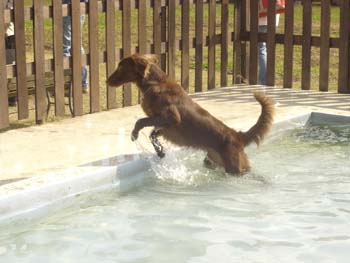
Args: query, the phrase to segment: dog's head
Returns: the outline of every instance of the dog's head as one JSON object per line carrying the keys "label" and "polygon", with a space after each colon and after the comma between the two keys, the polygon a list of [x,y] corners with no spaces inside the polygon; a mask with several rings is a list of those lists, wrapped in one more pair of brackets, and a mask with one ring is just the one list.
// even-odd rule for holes
{"label": "dog's head", "polygon": [[145,55],[135,54],[125,58],[119,62],[117,69],[110,75],[107,81],[110,86],[114,86],[118,87],[129,82],[136,82],[147,77],[149,73],[150,68],[152,64],[158,64],[158,59],[156,55],[149,54]]}

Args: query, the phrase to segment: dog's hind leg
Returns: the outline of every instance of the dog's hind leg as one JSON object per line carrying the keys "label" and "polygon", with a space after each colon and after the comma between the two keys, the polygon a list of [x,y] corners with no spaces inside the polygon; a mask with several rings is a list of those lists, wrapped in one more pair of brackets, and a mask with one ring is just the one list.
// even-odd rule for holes
{"label": "dog's hind leg", "polygon": [[158,156],[158,157],[163,158],[165,156],[164,149],[160,142],[159,143],[158,137],[160,134],[160,130],[158,129],[153,129],[151,133],[149,138],[150,138],[152,144]]}

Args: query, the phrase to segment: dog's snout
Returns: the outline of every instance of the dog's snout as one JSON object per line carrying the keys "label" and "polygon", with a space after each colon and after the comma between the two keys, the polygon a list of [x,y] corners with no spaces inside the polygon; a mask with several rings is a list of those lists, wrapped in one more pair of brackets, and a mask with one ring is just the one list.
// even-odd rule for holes
{"label": "dog's snout", "polygon": [[118,69],[116,70],[109,76],[107,80],[107,84],[110,86],[118,86],[118,84],[119,80],[118,82],[119,77],[120,73],[119,75]]}

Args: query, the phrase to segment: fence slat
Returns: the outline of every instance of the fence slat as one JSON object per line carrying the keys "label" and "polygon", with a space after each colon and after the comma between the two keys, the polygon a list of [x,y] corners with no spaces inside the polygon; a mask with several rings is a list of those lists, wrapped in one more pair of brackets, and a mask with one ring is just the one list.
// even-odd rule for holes
{"label": "fence slat", "polygon": [[286,1],[285,16],[285,29],[284,50],[284,72],[283,87],[286,88],[292,88],[293,82],[293,40],[294,18],[294,2],[292,1]]}
{"label": "fence slat", "polygon": [[322,91],[328,91],[329,73],[329,66],[330,38],[330,4],[331,4],[330,0],[324,0],[322,1],[321,10],[321,27],[320,31],[321,33],[320,62],[319,86],[319,90]]}
{"label": "fence slat", "polygon": [[[123,0],[122,22],[122,38],[123,54],[123,58],[124,58],[131,55],[131,8],[130,1],[128,0]],[[127,84],[123,86],[123,106],[131,106],[132,104],[132,95],[131,84]]]}
{"label": "fence slat", "polygon": [[216,30],[216,0],[209,0],[208,5],[209,3],[209,9],[208,30],[208,38],[209,36],[208,51],[208,90],[216,88],[215,87],[215,75],[216,50],[215,52],[216,44],[215,38]]}
{"label": "fence slat", "polygon": [[3,41],[0,41],[0,83],[2,83],[2,85],[0,85],[0,130],[9,126],[9,121],[8,100],[8,92],[6,74],[6,55],[5,44],[4,37],[5,39],[4,12],[4,5],[0,3],[0,39]]}
{"label": "fence slat", "polygon": [[161,54],[161,0],[154,0],[153,13],[153,42],[154,48],[153,53],[159,55]]}
{"label": "fence slat", "polygon": [[176,53],[176,15],[175,17],[176,11],[176,1],[174,0],[169,0],[168,5],[169,3],[168,10],[168,74],[171,79],[175,80],[175,73]]}
{"label": "fence slat", "polygon": [[339,56],[338,91],[340,93],[350,93],[349,82],[349,47],[350,41],[349,43],[350,21],[349,8],[350,4],[348,0],[342,0],[340,3],[340,27],[339,42],[340,40],[339,47]]}
{"label": "fence slat", "polygon": [[234,68],[234,72],[232,82],[234,84],[238,84],[242,83],[242,74],[241,67],[242,63],[241,59],[242,53],[241,33],[243,32],[242,28],[245,24],[246,23],[242,23],[243,19],[243,13],[242,2],[240,1],[235,1],[234,12],[234,50],[233,54]]}
{"label": "fence slat", "polygon": [[228,61],[228,54],[229,32],[229,27],[228,29],[229,21],[229,0],[222,0],[221,7],[221,64],[220,81],[221,87],[223,87],[227,86],[227,81]]}
{"label": "fence slat", "polygon": [[167,61],[166,48],[165,44],[167,41],[167,8],[165,5],[161,7],[161,50],[160,61],[160,65],[163,71],[166,72],[167,68]]}
{"label": "fence slat", "polygon": [[203,90],[202,84],[202,76],[203,66],[202,68],[203,60],[203,0],[196,0],[195,19],[195,62],[196,60],[195,67],[195,92],[199,92]]}
{"label": "fence slat", "polygon": [[274,86],[275,84],[275,72],[276,44],[275,38],[276,28],[276,14],[275,16],[276,11],[275,0],[269,0],[268,16],[268,20],[267,41],[267,64],[266,69],[267,73],[266,80],[266,84],[269,86]]}
{"label": "fence slat", "polygon": [[63,31],[62,8],[62,0],[53,0],[53,36],[54,68],[55,100],[55,116],[64,116],[65,111],[64,92],[64,84],[63,61]]}
{"label": "fence slat", "polygon": [[182,45],[181,50],[181,83],[183,88],[188,92],[189,90],[189,35],[190,23],[189,19],[190,13],[190,5],[189,1],[183,1],[182,6],[182,13],[181,32],[181,36],[182,42],[181,40]]}
{"label": "fence slat", "polygon": [[73,112],[74,116],[79,116],[83,115],[83,107],[82,84],[82,77],[81,44],[81,24],[80,5],[80,1],[72,1],[71,8],[72,17],[71,15],[72,45],[71,51],[72,57],[72,70],[73,74],[72,78],[73,94]]}
{"label": "fence slat", "polygon": [[46,118],[46,110],[47,108],[45,82],[45,63],[44,50],[45,52],[44,43],[44,31],[43,8],[43,0],[34,0],[34,46],[35,68],[35,82],[36,90],[35,94],[36,116],[36,123],[42,123]]}
{"label": "fence slat", "polygon": [[28,92],[26,80],[26,52],[24,42],[25,44],[25,34],[24,11],[24,0],[18,0],[14,2],[15,6],[14,10],[15,18],[15,32],[16,32],[15,36],[16,56],[16,75],[17,79],[18,111],[18,119],[23,119],[28,118],[29,114],[28,105]]}
{"label": "fence slat", "polygon": [[311,38],[312,16],[312,4],[311,0],[306,0],[308,1],[303,1],[303,25],[302,48],[302,73],[301,88],[304,90],[308,90],[310,89],[311,79]]}
{"label": "fence slat", "polygon": [[254,0],[250,0],[250,43],[249,64],[249,84],[254,85],[258,83],[258,77],[257,79],[258,71],[258,1]]}
{"label": "fence slat", "polygon": [[146,1],[138,1],[138,45],[139,47],[138,52],[141,54],[146,54],[147,52],[147,34],[145,30],[147,27],[147,10]]}
{"label": "fence slat", "polygon": [[91,113],[100,111],[100,99],[99,76],[99,47],[98,40],[99,42],[98,35],[98,0],[90,0],[89,3],[89,41],[90,61],[89,65],[90,85],[90,111]]}
{"label": "fence slat", "polygon": [[[106,68],[107,72],[107,76],[111,75],[115,69],[116,61],[115,38],[115,32],[116,34],[115,25],[115,13],[116,9],[115,5],[115,1],[106,1],[106,47],[107,63]],[[111,86],[107,85],[107,109],[113,109],[117,107],[116,100],[116,88]]]}

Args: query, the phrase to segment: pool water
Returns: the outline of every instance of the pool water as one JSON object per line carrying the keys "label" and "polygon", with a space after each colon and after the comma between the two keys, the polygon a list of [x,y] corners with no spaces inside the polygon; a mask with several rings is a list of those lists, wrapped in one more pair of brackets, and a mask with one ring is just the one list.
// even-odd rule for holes
{"label": "pool water", "polygon": [[190,150],[169,151],[165,160],[153,161],[149,179],[143,186],[124,194],[110,192],[80,199],[74,206],[32,224],[8,226],[0,229],[0,262],[97,262],[232,262],[350,262],[350,126],[310,126],[274,135],[258,149],[252,146],[248,150],[253,170],[242,178],[225,175],[221,170],[210,171],[202,167],[203,153]]}

